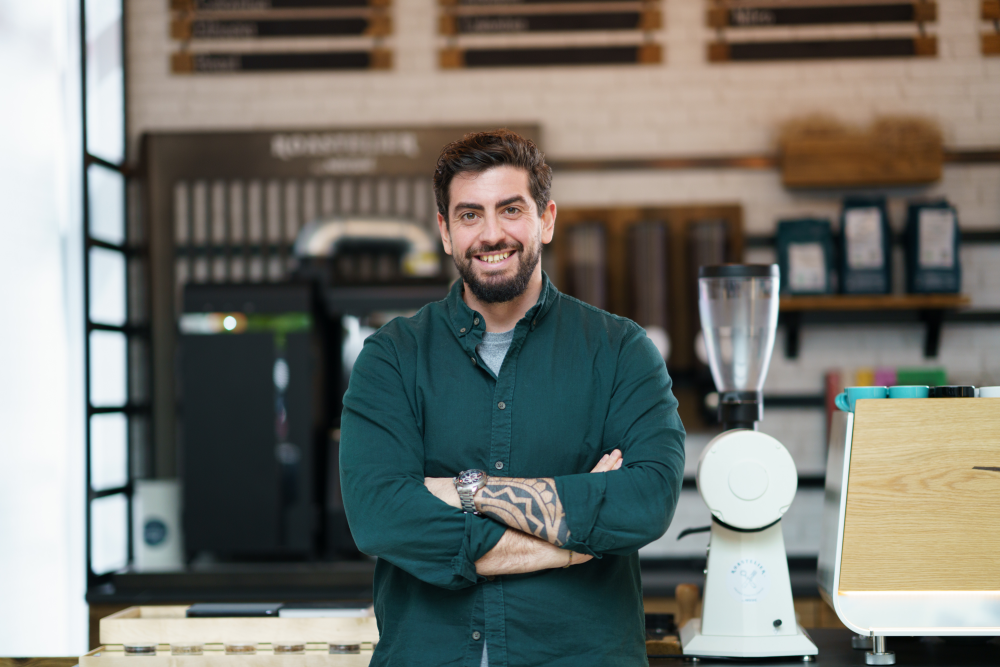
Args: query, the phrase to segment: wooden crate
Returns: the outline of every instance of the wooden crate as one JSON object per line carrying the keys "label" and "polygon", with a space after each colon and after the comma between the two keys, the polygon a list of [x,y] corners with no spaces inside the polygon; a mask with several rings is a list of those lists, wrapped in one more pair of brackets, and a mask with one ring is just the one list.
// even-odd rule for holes
{"label": "wooden crate", "polygon": [[[256,641],[262,643],[291,640],[319,643],[360,643],[378,641],[378,629],[374,617],[315,618],[246,617],[234,618],[189,618],[185,616],[188,606],[138,606],[129,608],[100,620],[100,641],[105,646],[129,643],[151,643],[166,644],[182,642],[199,642],[207,644],[220,644],[226,641]],[[303,656],[277,656],[281,659]],[[138,658],[129,655],[129,661]]]}
{"label": "wooden crate", "polygon": [[798,138],[784,142],[780,160],[783,184],[790,188],[865,187],[932,183],[940,180],[942,175],[943,151],[940,142],[915,143],[902,146],[881,143],[866,136]]}

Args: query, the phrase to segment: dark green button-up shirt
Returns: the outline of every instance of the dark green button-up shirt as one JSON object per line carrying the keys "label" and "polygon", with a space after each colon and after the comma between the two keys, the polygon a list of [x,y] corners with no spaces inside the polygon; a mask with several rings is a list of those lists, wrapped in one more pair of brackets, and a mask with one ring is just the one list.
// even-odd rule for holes
{"label": "dark green button-up shirt", "polygon": [[[354,368],[344,401],[340,457],[343,497],[351,530],[361,551],[378,557],[374,586],[375,611],[381,635],[371,665],[478,667],[486,640],[490,667],[533,665],[583,667],[646,664],[641,582],[637,550],[665,533],[675,509],[684,469],[684,433],[664,362],[639,325],[560,294],[545,275],[540,299],[516,326],[513,341],[497,376],[479,359],[475,349],[482,339],[485,320],[464,303],[460,280],[445,300],[424,306],[413,318],[396,318],[367,339]],[[509,477],[554,477],[571,535],[564,547],[596,557],[572,568],[486,578],[476,573],[475,562],[493,548],[507,528],[488,517],[463,513],[435,498],[424,486],[424,477],[450,477],[470,467]],[[621,470],[589,474],[602,455],[617,448],[624,452]]]}

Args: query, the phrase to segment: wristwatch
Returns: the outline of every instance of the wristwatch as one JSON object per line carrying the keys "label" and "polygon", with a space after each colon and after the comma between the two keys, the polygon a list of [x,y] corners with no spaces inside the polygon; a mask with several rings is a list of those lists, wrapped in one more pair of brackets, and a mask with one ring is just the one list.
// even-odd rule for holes
{"label": "wristwatch", "polygon": [[472,469],[461,472],[453,480],[461,502],[463,512],[470,513],[479,514],[475,508],[473,500],[475,493],[486,485],[488,477],[484,471],[476,469]]}

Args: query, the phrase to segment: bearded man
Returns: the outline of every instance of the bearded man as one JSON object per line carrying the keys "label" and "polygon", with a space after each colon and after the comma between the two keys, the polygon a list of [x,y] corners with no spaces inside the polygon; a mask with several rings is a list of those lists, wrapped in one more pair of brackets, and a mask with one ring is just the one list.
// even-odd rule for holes
{"label": "bearded man", "polygon": [[341,437],[342,490],[350,528],[361,551],[378,557],[373,592],[380,637],[371,665],[602,667],[645,664],[644,623],[638,549],[665,533],[676,507],[684,466],[684,433],[663,359],[638,325],[559,293],[540,268],[541,247],[553,239],[557,208],[550,198],[551,172],[537,146],[511,131],[472,134],[444,148],[433,174],[441,239],[461,275],[445,300],[424,306],[413,318],[395,318],[368,339],[354,367],[344,402]]}

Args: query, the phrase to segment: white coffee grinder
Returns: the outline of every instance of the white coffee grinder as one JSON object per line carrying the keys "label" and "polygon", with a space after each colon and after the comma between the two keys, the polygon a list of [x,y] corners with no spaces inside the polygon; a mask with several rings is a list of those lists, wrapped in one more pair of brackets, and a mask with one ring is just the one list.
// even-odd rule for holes
{"label": "white coffee grinder", "polygon": [[725,431],[711,440],[699,458],[696,485],[712,516],[702,616],[691,620],[680,629],[680,638],[685,656],[745,658],[799,656],[810,661],[819,651],[796,621],[786,555],[780,521],[792,503],[797,487],[797,471],[791,456],[779,440],[755,430],[763,412],[762,389],[772,352],[778,318],[779,274],[778,265],[720,265],[699,268],[699,310],[709,364],[719,396],[719,416]]}

